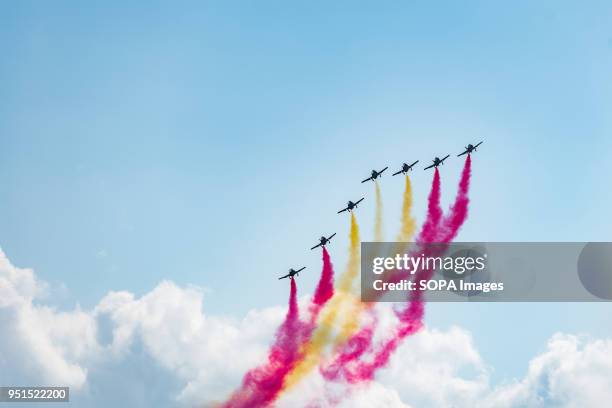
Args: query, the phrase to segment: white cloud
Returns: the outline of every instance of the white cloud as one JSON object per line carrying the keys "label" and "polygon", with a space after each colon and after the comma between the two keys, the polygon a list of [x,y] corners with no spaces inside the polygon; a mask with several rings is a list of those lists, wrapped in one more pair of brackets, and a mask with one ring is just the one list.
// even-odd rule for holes
{"label": "white cloud", "polygon": [[31,379],[31,383],[65,384],[78,389],[86,382],[87,369],[79,364],[95,347],[96,328],[92,316],[77,309],[69,313],[58,313],[47,307],[34,305],[32,301],[46,293],[46,285],[36,280],[32,270],[15,268],[0,249],[0,320],[2,327],[0,367],[0,378],[5,383],[13,383],[7,375]]}
{"label": "white cloud", "polygon": [[308,407],[329,408],[333,407],[346,408],[353,407],[376,408],[411,408],[411,406],[401,400],[399,393],[394,389],[381,383],[364,384],[347,388],[339,384],[326,383],[322,376],[315,371],[298,384],[295,389],[283,395],[276,404],[277,408]]}
{"label": "white cloud", "polygon": [[390,363],[388,368],[381,371],[379,379],[382,383],[391,385],[398,390],[402,400],[417,406],[442,407],[459,406],[470,406],[488,387],[488,370],[475,347],[470,333],[463,329],[457,327],[453,327],[446,331],[431,329],[424,330],[405,340]]}
{"label": "white cloud", "polygon": [[[264,359],[268,343],[285,312],[282,306],[250,311],[242,320],[208,315],[203,312],[203,291],[195,287],[181,288],[171,282],[163,282],[139,299],[129,292],[109,292],[93,310],[85,311],[78,308],[65,312],[40,304],[47,291],[47,285],[36,278],[32,270],[16,268],[0,250],[0,383],[70,385],[78,405],[99,407],[112,405],[105,390],[134,389],[136,394],[129,405],[165,406],[176,403],[187,405],[205,404],[223,400],[239,383],[244,372]],[[491,386],[488,368],[475,347],[470,333],[458,326],[445,330],[427,329],[405,340],[386,369],[379,373],[376,383],[348,390],[341,385],[326,383],[316,371],[278,402],[278,408],[300,406],[315,402],[318,406],[375,407],[520,407],[601,407],[603,401],[612,401],[612,341],[558,334],[551,338],[545,351],[531,360],[525,377],[506,384]],[[380,307],[382,325],[389,325],[393,319],[389,309]],[[148,377],[158,377],[170,383],[164,388]]]}
{"label": "white cloud", "polygon": [[30,301],[36,297],[42,296],[46,291],[46,286],[36,280],[34,273],[31,269],[23,269],[14,267],[10,262],[2,250],[0,248],[0,307],[6,307],[15,306]]}
{"label": "white cloud", "polygon": [[[426,329],[406,339],[396,352],[389,365],[378,373],[377,382],[352,389],[347,393],[345,389],[326,383],[318,373],[314,373],[305,381],[299,384],[293,392],[283,397],[278,407],[305,406],[314,396],[318,396],[314,402],[319,406],[335,406],[338,401],[342,407],[362,406],[403,408],[411,406],[444,407],[471,407],[488,388],[488,370],[475,348],[470,333],[455,326],[446,331]],[[379,308],[381,320],[385,326],[391,324],[393,314],[390,309]]]}
{"label": "white cloud", "polygon": [[354,391],[338,405],[341,408],[411,408],[411,406],[403,402],[402,401],[397,391],[378,383],[374,383],[366,387],[359,387]]}
{"label": "white cloud", "polygon": [[612,340],[599,340],[563,334],[555,334],[549,341],[545,352],[531,360],[527,374],[524,379],[497,388],[490,396],[487,401],[487,405],[493,407],[516,407],[520,406],[541,407],[555,406],[562,407],[598,408],[607,405],[605,402],[612,401]]}
{"label": "white cloud", "polygon": [[126,354],[135,338],[142,342],[145,349],[163,367],[173,373],[186,384],[178,398],[191,403],[205,396],[211,399],[222,399],[237,385],[242,374],[249,368],[263,360],[266,350],[266,345],[283,316],[284,310],[280,307],[250,312],[242,321],[203,315],[202,310],[202,291],[196,288],[180,288],[170,282],[162,282],[155,289],[138,300],[126,292],[113,292],[106,296],[95,309],[94,314],[108,314],[113,324],[113,342],[109,347],[115,355]]}
{"label": "white cloud", "polygon": [[[61,312],[36,302],[45,292],[46,285],[37,280],[32,270],[15,268],[0,250],[0,321],[2,325],[2,336],[0,340],[0,383],[48,384],[67,385],[75,391],[89,392],[87,383],[88,372],[112,363],[134,358],[133,349],[139,346],[160,366],[177,378],[182,385],[175,398],[188,404],[199,403],[202,399],[221,400],[237,385],[246,370],[263,360],[270,338],[285,313],[283,306],[250,312],[241,320],[205,315],[202,310],[203,295],[201,290],[195,287],[181,288],[170,282],[162,282],[150,292],[138,299],[128,292],[109,292],[92,311],[83,311],[77,306],[73,311]],[[109,323],[110,338],[107,344],[99,339],[103,328],[102,320]]]}

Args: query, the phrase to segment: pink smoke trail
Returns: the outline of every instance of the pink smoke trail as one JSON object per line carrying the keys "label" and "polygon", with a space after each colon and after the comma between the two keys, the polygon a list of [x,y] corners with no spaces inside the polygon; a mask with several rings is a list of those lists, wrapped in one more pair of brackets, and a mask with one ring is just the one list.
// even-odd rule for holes
{"label": "pink smoke trail", "polygon": [[299,311],[297,301],[297,288],[295,279],[291,279],[291,285],[288,310],[284,321],[275,334],[275,340],[270,349],[266,363],[247,372],[244,377],[240,389],[234,392],[228,401],[221,406],[225,408],[252,407],[265,406],[273,400],[281,389],[286,375],[291,369],[297,360],[300,348],[303,325],[299,319]]}
{"label": "pink smoke trail", "polygon": [[[352,336],[337,352],[331,362],[325,363],[320,367],[320,371],[324,378],[328,380],[337,380],[343,375],[350,383],[354,379],[359,379],[363,375],[355,375],[352,370],[362,371],[360,367],[356,367],[358,361],[360,357],[372,348],[373,335],[376,329],[377,321],[375,318],[371,323],[365,326]],[[428,242],[434,238],[443,215],[440,205],[441,189],[441,184],[439,172],[437,168],[435,168],[430,192],[428,198],[428,209],[426,219],[417,238],[418,243]],[[388,278],[388,282],[397,282],[408,277],[408,272],[397,272]],[[383,352],[379,357],[384,359],[385,353]],[[393,336],[391,340],[396,339],[398,336]],[[389,349],[394,345],[390,344]]]}
{"label": "pink smoke trail", "polygon": [[323,267],[319,281],[311,302],[310,309],[311,323],[315,323],[322,306],[333,296],[334,292],[333,280],[334,276],[333,266],[331,262],[330,256],[326,248],[324,246],[322,252]]}
{"label": "pink smoke trail", "polygon": [[333,280],[334,276],[333,266],[327,249],[323,246],[323,267],[319,281],[309,307],[310,317],[308,323],[304,323],[299,320],[299,312],[297,302],[297,288],[295,280],[291,278],[291,287],[288,312],[284,321],[277,331],[274,342],[269,351],[267,362],[263,365],[253,369],[246,373],[241,386],[222,407],[227,408],[242,408],[266,406],[276,399],[282,388],[286,377],[295,365],[302,357],[301,349],[309,340],[316,325],[316,320],[321,309],[334,294]]}
{"label": "pink smoke trail", "polygon": [[[377,320],[373,320],[370,324],[366,325],[349,339],[336,354],[332,361],[321,366],[320,371],[324,378],[328,380],[338,380],[341,376],[346,378],[348,382],[357,382],[368,376],[363,371],[367,371],[370,367],[358,362],[362,355],[372,348],[373,335],[377,325]],[[418,243],[427,242],[435,237],[439,225],[442,219],[442,210],[440,206],[440,173],[436,167],[427,202],[427,215],[417,239]],[[395,334],[388,342],[386,349],[376,355],[374,360],[385,358],[401,339]],[[390,277],[389,281],[396,282],[406,277],[408,273],[398,272]],[[373,361],[372,365],[378,365],[377,361]]]}
{"label": "pink smoke trail", "polygon": [[441,228],[440,235],[436,238],[442,242],[450,242],[455,238],[460,228],[467,218],[468,214],[469,196],[469,190],[471,175],[471,155],[468,153],[464,164],[456,198],[454,204],[452,205],[448,216],[443,220]]}
{"label": "pink smoke trail", "polygon": [[[330,256],[326,248],[323,247],[322,252],[323,268],[314,294],[310,302],[309,311],[310,317],[307,323],[305,323],[302,332],[302,337],[300,341],[300,349],[310,341],[313,332],[316,327],[318,316],[323,307],[334,294],[334,287],[333,282],[334,276],[333,265],[331,262]],[[303,357],[302,353],[297,357],[301,360]]]}
{"label": "pink smoke trail", "polygon": [[[399,322],[393,335],[377,347],[371,360],[367,361],[358,360],[367,350],[371,349],[372,334],[374,329],[373,325],[366,326],[351,339],[330,364],[321,368],[321,373],[326,379],[337,380],[341,375],[350,383],[355,383],[372,380],[377,370],[385,366],[393,353],[401,343],[404,338],[418,332],[423,326],[423,319],[425,310],[421,291],[415,291],[404,309],[396,312]],[[447,243],[455,238],[461,226],[467,218],[469,200],[468,196],[471,173],[471,158],[468,153],[463,169],[455,202],[451,207],[448,215],[443,220],[439,202],[440,196],[440,181],[438,171],[435,172],[428,203],[428,216],[417,241],[418,243],[437,242]],[[444,252],[446,246],[425,247],[426,256],[434,256]],[[415,281],[428,280],[431,276],[434,270],[420,270],[415,277]]]}
{"label": "pink smoke trail", "polygon": [[372,340],[378,321],[375,315],[370,308],[369,310],[372,321],[350,337],[338,352],[337,357],[330,362],[320,367],[320,371],[324,378],[328,380],[338,380],[344,373],[346,364],[359,358],[371,347]]}
{"label": "pink smoke trail", "polygon": [[416,240],[417,243],[423,243],[432,242],[435,238],[435,236],[443,216],[442,210],[440,206],[441,187],[440,176],[438,168],[435,168],[433,182],[432,180],[432,185],[428,199],[428,210],[426,220]]}

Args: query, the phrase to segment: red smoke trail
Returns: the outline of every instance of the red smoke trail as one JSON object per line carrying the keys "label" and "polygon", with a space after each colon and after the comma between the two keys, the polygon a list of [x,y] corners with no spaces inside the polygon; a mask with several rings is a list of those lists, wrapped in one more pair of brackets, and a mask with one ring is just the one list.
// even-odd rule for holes
{"label": "red smoke trail", "polygon": [[274,399],[282,387],[285,376],[290,371],[297,360],[301,342],[303,326],[299,319],[299,311],[297,303],[297,288],[295,280],[291,279],[291,286],[288,310],[284,321],[275,334],[275,340],[269,351],[266,363],[247,372],[244,377],[241,386],[222,407],[229,408],[265,406]]}
{"label": "red smoke trail", "polygon": [[[359,382],[361,378],[365,377],[360,366],[359,358],[365,353],[372,348],[373,334],[377,325],[377,320],[373,320],[371,323],[365,326],[352,336],[337,352],[332,361],[321,366],[320,371],[324,378],[331,380],[337,380],[343,375],[350,382]],[[435,168],[431,189],[428,198],[428,210],[426,219],[417,238],[418,243],[428,242],[435,237],[439,225],[442,219],[442,211],[440,206],[441,186],[439,171]],[[408,272],[396,272],[387,279],[388,282],[397,282],[408,277]],[[387,349],[391,350],[396,345],[391,342],[399,340],[395,334],[389,342]],[[384,359],[387,353],[383,350],[377,358]]]}
{"label": "red smoke trail", "polygon": [[326,248],[324,246],[322,252],[323,267],[319,281],[311,302],[310,309],[311,323],[314,324],[323,305],[334,295],[333,277],[334,278],[333,266],[331,262],[330,256]]}
{"label": "red smoke trail", "polygon": [[442,222],[441,230],[439,236],[437,237],[440,242],[451,242],[456,236],[461,226],[467,218],[468,214],[469,195],[468,197],[471,174],[471,155],[468,154],[464,164],[456,198],[454,203],[451,207],[449,214]]}
{"label": "red smoke trail", "polygon": [[310,318],[308,323],[304,323],[299,320],[299,311],[297,303],[297,288],[295,280],[291,278],[291,288],[289,302],[289,308],[285,320],[277,331],[274,342],[270,349],[267,362],[263,365],[249,371],[245,375],[240,389],[236,391],[222,407],[227,408],[241,408],[265,406],[275,400],[282,389],[286,377],[296,364],[302,357],[301,349],[309,340],[316,325],[316,320],[321,309],[334,294],[333,279],[334,275],[333,266],[327,249],[323,246],[323,266],[320,278],[309,308]]}
{"label": "red smoke trail", "polygon": [[[323,266],[319,281],[310,303],[309,310],[310,317],[308,323],[305,323],[302,333],[302,337],[300,341],[300,348],[307,344],[311,337],[313,332],[316,327],[318,316],[323,307],[334,294],[334,287],[333,282],[334,276],[333,265],[327,250],[324,246],[322,249],[322,254]],[[298,356],[300,360],[304,357],[301,352]]]}
{"label": "red smoke trail", "polygon": [[440,206],[441,185],[439,172],[437,166],[434,172],[434,176],[428,200],[428,208],[427,217],[420,233],[416,240],[417,243],[423,243],[432,242],[435,238],[435,236],[442,218],[442,210]]}
{"label": "red smoke trail", "polygon": [[[441,189],[441,182],[438,168],[435,168],[430,192],[428,198],[428,209],[426,219],[415,241],[419,244],[434,242],[437,238],[437,234],[443,220],[443,213],[440,205]],[[410,277],[407,271],[393,271],[386,278],[386,282],[391,283],[395,283]],[[368,294],[369,301],[375,301],[382,293],[377,292]],[[418,245],[412,252],[412,256],[416,256],[419,249]]]}
{"label": "red smoke trail", "polygon": [[[322,375],[327,379],[337,380],[341,375],[350,383],[355,383],[372,380],[377,370],[387,364],[391,356],[404,338],[418,332],[423,326],[423,319],[425,310],[421,291],[411,292],[411,299],[404,309],[396,312],[399,322],[393,335],[377,347],[370,361],[358,360],[371,346],[374,324],[365,327],[353,337],[334,359],[331,364],[321,368]],[[455,238],[461,226],[467,218],[469,200],[468,196],[471,173],[471,158],[468,153],[462,173],[456,199],[447,216],[442,221],[442,213],[439,202],[440,196],[440,181],[439,174],[436,168],[428,203],[428,216],[417,241],[421,244],[434,241],[447,243]],[[439,256],[447,249],[443,246],[425,247],[424,256]],[[419,270],[415,276],[414,281],[427,280],[433,275],[433,270]]]}
{"label": "red smoke trail", "polygon": [[338,353],[337,357],[330,362],[320,367],[320,371],[324,378],[328,380],[337,380],[340,376],[345,374],[345,365],[352,361],[356,360],[362,356],[371,346],[372,339],[378,322],[375,314],[369,309],[370,315],[373,320],[349,338]]}

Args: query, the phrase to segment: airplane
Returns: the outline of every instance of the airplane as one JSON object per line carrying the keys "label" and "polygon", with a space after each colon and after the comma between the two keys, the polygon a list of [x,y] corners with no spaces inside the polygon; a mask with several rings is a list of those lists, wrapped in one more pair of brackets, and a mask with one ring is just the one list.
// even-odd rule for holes
{"label": "airplane", "polygon": [[355,207],[356,209],[357,205],[365,198],[361,198],[361,199],[354,203],[352,201],[348,201],[347,206],[346,208],[339,211],[338,210],[338,214],[343,212],[346,211],[352,211]]}
{"label": "airplane", "polygon": [[409,165],[403,162],[402,169],[397,172],[392,174],[392,177],[401,173],[405,174],[409,171],[413,169],[411,168],[420,161],[418,160],[416,161],[410,165]]}
{"label": "airplane", "polygon": [[336,234],[337,233],[333,233],[332,235],[327,238],[324,236],[323,235],[320,239],[320,243],[310,249],[312,250],[316,248],[321,246],[322,247],[324,246],[331,241],[331,240]]}
{"label": "airplane", "polygon": [[429,166],[424,169],[425,170],[429,169],[433,167],[437,167],[445,161],[449,156],[449,154],[442,159],[437,158],[439,157],[435,157],[433,161],[433,164]]}
{"label": "airplane", "polygon": [[482,141],[475,145],[469,144],[468,145],[465,149],[467,149],[462,153],[456,156],[458,157],[467,154],[472,153],[472,152],[477,150],[477,147],[481,145],[484,142]]}
{"label": "airplane", "polygon": [[377,179],[378,177],[382,175],[382,173],[389,167],[386,167],[379,172],[375,171],[377,170],[372,170],[371,173],[371,177],[370,177],[366,179],[361,182],[362,183],[372,180],[373,181]]}
{"label": "airplane", "polygon": [[301,269],[297,270],[297,271],[292,268],[289,269],[289,273],[287,275],[277,278],[280,280],[286,278],[294,279],[295,274],[296,275],[299,276],[299,272],[300,272],[306,268],[307,267],[302,267]]}

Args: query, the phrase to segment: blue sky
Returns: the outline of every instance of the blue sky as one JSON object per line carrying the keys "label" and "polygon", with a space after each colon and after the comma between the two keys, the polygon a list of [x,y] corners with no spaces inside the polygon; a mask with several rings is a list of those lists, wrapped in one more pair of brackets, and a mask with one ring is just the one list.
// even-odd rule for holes
{"label": "blue sky", "polygon": [[[347,200],[367,196],[359,214],[364,240],[372,236],[373,187],[358,183],[372,168],[399,167],[402,162],[458,152],[469,142],[486,140],[475,157],[470,217],[459,238],[466,241],[610,241],[612,125],[612,5],[608,2],[421,2],[378,2],[358,7],[348,2],[311,2],[307,4],[218,2],[107,3],[95,6],[78,2],[23,2],[0,5],[0,175],[0,245],[16,265],[31,267],[55,288],[49,301],[61,307],[93,307],[107,291],[125,289],[142,295],[164,279],[208,288],[204,305],[213,313],[242,316],[248,309],[285,303],[286,287],[275,278],[291,266],[307,265],[299,290],[311,291],[320,264],[317,253],[308,250],[322,233],[339,232],[331,250],[338,271],[345,261],[347,218],[335,214]],[[562,304],[436,305],[429,306],[428,324],[444,327],[455,323],[471,329],[485,358],[504,376],[520,373],[528,360],[556,330],[611,336],[609,305]],[[387,236],[395,236],[403,183],[387,176],[382,182]],[[417,170],[413,176],[416,218],[422,220],[430,174]],[[443,169],[443,191],[447,202],[454,193],[461,161],[451,158]],[[516,326],[527,327],[519,343],[511,336]]]}

